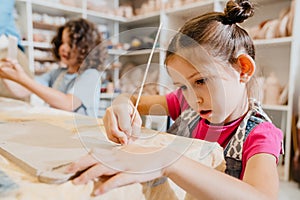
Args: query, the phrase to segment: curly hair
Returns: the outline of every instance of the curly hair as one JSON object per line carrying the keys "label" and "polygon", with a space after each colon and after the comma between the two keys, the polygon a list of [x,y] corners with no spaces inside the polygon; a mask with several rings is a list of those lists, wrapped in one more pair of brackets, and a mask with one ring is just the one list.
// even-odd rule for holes
{"label": "curly hair", "polygon": [[69,33],[70,42],[70,46],[72,49],[76,48],[78,52],[77,62],[81,65],[79,69],[79,74],[87,69],[92,68],[99,70],[103,70],[106,58],[107,58],[107,51],[104,45],[99,43],[102,43],[102,39],[101,35],[97,29],[97,27],[91,22],[82,18],[74,19],[69,21],[65,24],[59,27],[56,35],[52,40],[53,49],[52,50],[53,54],[56,59],[60,60],[59,49],[62,43],[62,36],[63,30],[68,29]]}

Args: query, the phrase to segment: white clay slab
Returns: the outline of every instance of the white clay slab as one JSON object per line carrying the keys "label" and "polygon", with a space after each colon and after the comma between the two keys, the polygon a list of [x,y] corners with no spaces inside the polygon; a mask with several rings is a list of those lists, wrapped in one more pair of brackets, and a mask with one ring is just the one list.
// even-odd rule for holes
{"label": "white clay slab", "polygon": [[[66,181],[75,174],[63,174],[64,166],[71,162],[76,160],[85,155],[91,148],[95,147],[107,149],[111,148],[115,145],[107,141],[103,134],[99,133],[95,128],[93,132],[89,131],[82,131],[82,135],[79,140],[78,135],[66,129],[43,122],[32,121],[16,122],[10,122],[0,121],[0,153],[32,175],[37,177],[41,182],[54,183],[61,183]],[[97,143],[93,143],[92,141],[97,141]]]}
{"label": "white clay slab", "polygon": [[[52,183],[61,183],[70,179],[75,174],[65,174],[64,170],[67,165],[85,155],[92,149],[99,151],[110,151],[121,146],[108,141],[106,137],[102,132],[101,126],[95,124],[87,127],[79,125],[75,132],[68,129],[41,121],[0,121],[0,153],[32,175],[37,177],[41,182]],[[166,147],[190,157],[193,157],[200,161],[214,158],[209,154],[213,154],[217,147],[217,143],[210,143],[203,141],[190,139],[167,134],[160,134],[156,131],[146,129],[142,129],[141,137],[133,143],[147,147]],[[78,119],[77,123],[80,123]],[[208,161],[210,164],[212,161]]]}

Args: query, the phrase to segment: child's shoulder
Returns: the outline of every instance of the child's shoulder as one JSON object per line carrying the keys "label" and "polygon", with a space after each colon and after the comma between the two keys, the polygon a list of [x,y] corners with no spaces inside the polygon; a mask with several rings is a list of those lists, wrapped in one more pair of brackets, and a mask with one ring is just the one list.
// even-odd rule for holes
{"label": "child's shoulder", "polygon": [[253,139],[258,138],[262,139],[265,138],[265,139],[268,138],[272,140],[271,138],[276,138],[280,140],[282,140],[283,136],[283,131],[282,133],[281,129],[277,128],[272,122],[265,121],[263,122],[262,122],[257,125],[253,129],[249,135],[248,137]]}
{"label": "child's shoulder", "polygon": [[101,72],[96,69],[92,68],[91,68],[84,70],[80,75],[81,77],[85,76],[84,77],[98,76],[97,77],[102,74],[101,73]]}
{"label": "child's shoulder", "polygon": [[94,68],[89,68],[85,70],[84,69],[83,73],[100,73],[100,71]]}
{"label": "child's shoulder", "polygon": [[283,132],[272,123],[267,121],[259,124],[252,130],[246,139],[244,145],[243,144],[245,160],[246,159],[247,160],[252,156],[258,153],[265,153],[275,155],[277,162],[279,158],[279,155],[283,150],[282,146],[283,142]]}

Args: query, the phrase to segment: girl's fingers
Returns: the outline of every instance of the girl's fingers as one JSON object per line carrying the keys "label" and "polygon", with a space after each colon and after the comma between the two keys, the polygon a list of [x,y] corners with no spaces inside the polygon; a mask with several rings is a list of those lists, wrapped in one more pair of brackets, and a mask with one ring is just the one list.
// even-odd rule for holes
{"label": "girl's fingers", "polygon": [[1,68],[6,68],[4,67],[11,68],[12,68],[12,64],[9,62],[1,62],[0,64]]}
{"label": "girl's fingers", "polygon": [[21,74],[22,73],[26,74],[25,71],[24,71],[22,66],[21,66],[17,60],[13,60],[11,61],[12,67],[16,72]]}
{"label": "girl's fingers", "polygon": [[[133,116],[134,111],[134,107],[129,98],[127,97],[120,96],[114,100],[113,105],[109,108],[106,111],[104,118],[104,124],[107,134],[108,137],[111,141],[123,144],[128,144],[132,134],[135,133],[140,133],[140,130],[142,122],[141,117],[140,119],[139,113],[137,113]],[[132,121],[132,117],[134,117],[134,118]]]}
{"label": "girl's fingers", "polygon": [[123,105],[118,105],[113,108],[114,110],[115,115],[117,119],[119,129],[124,132],[127,136],[130,136],[132,133],[132,121],[131,116],[133,113],[133,109],[130,104],[121,104]]}
{"label": "girl's fingers", "polygon": [[93,195],[97,196],[104,193],[109,191],[115,188],[127,185],[135,182],[133,176],[128,175],[124,173],[119,173],[110,178],[102,184],[101,184],[94,190]]}
{"label": "girl's fingers", "polygon": [[120,143],[119,139],[117,139],[119,138],[113,135],[112,127],[114,127],[114,126],[111,121],[111,119],[109,119],[109,116],[108,118],[106,113],[103,119],[104,125],[108,139],[116,143]]}
{"label": "girl's fingers", "polygon": [[73,183],[76,184],[86,184],[88,181],[93,180],[104,175],[110,175],[116,173],[116,171],[105,166],[99,163],[95,165],[87,170],[78,177],[73,180]]}
{"label": "girl's fingers", "polygon": [[105,118],[104,122],[107,133],[108,138],[112,141],[116,142],[117,143],[126,144],[128,143],[128,139],[126,134],[120,130],[118,126],[118,122],[116,117],[114,113],[113,112],[112,108],[108,108],[106,112],[104,119]]}
{"label": "girl's fingers", "polygon": [[1,61],[6,64],[7,67],[13,67],[14,66],[16,62],[19,63],[16,61],[14,61],[10,59],[2,59]]}
{"label": "girl's fingers", "polygon": [[95,165],[98,161],[92,156],[89,154],[81,158],[77,161],[76,161],[71,164],[70,165],[66,170],[66,173],[75,173],[79,171],[82,171],[86,169],[91,166]]}
{"label": "girl's fingers", "polygon": [[160,171],[155,171],[157,172],[141,174],[127,173],[121,172],[113,176],[107,180],[103,183],[98,186],[98,187],[94,189],[94,193],[92,193],[96,196],[104,193],[116,188],[127,185],[135,183],[142,183],[148,181],[153,180],[157,178],[162,177],[162,172]]}
{"label": "girl's fingers", "polygon": [[7,62],[6,63],[2,63],[0,66],[0,73],[2,78],[14,79],[12,78],[14,78],[15,70],[11,64]]}

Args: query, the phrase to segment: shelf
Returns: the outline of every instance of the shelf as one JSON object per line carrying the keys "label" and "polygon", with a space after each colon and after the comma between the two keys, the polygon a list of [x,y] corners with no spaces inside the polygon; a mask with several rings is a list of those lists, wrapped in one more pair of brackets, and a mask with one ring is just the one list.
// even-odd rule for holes
{"label": "shelf", "polygon": [[52,30],[56,31],[59,26],[57,25],[52,24],[48,24],[40,22],[33,22],[33,28],[36,29]]}
{"label": "shelf", "polygon": [[119,93],[101,93],[100,95],[100,99],[113,99],[117,97],[117,96],[121,94]]}
{"label": "shelf", "polygon": [[34,74],[37,76],[39,76],[47,72],[47,70],[35,70]]}
{"label": "shelf", "polygon": [[30,46],[29,43],[30,45],[29,41],[23,40],[22,39],[21,44],[22,46],[26,47]]}
{"label": "shelf", "polygon": [[35,61],[40,62],[55,62],[57,61],[53,58],[34,58]]}
{"label": "shelf", "polygon": [[105,13],[101,13],[96,11],[88,10],[87,13],[88,17],[92,17],[101,18],[105,20],[113,21],[124,22],[126,21],[126,18],[118,16],[113,15],[111,14]]}
{"label": "shelf", "polygon": [[254,45],[258,47],[261,46],[266,47],[264,46],[285,45],[290,45],[293,40],[293,37],[283,37],[281,38],[264,39],[258,40],[254,40]]}
{"label": "shelf", "polygon": [[33,46],[34,48],[47,49],[52,49],[52,45],[50,43],[42,42],[33,42]]}
{"label": "shelf", "polygon": [[82,14],[83,9],[65,5],[60,3],[57,3],[49,1],[36,0],[32,0],[32,7],[33,11],[40,13],[45,13],[58,16],[69,16],[69,15],[73,16],[77,16]]}
{"label": "shelf", "polygon": [[201,13],[203,13],[209,11],[213,11],[214,5],[214,0],[206,0],[204,1],[198,2],[184,5],[180,8],[171,8],[166,10],[165,13],[168,15],[170,15],[184,18],[185,19],[191,18],[189,17],[192,16],[197,16]]}
{"label": "shelf", "polygon": [[121,22],[120,23],[120,25],[130,26],[134,24],[134,25],[151,23],[154,22],[158,22],[160,17],[160,11],[158,11],[145,15],[138,15],[131,18],[127,18],[113,15],[105,13],[95,12],[97,11],[88,10],[87,12],[88,18],[93,17],[100,18],[104,20]]}
{"label": "shelf", "polygon": [[[121,56],[132,56],[141,55],[150,54],[152,49],[135,50],[131,51],[121,50],[109,49],[108,52],[108,54],[112,55]],[[155,49],[154,52],[155,53],[159,53],[160,51],[159,49]]]}
{"label": "shelf", "polygon": [[134,25],[135,26],[147,24],[154,23],[159,23],[160,19],[160,15],[161,13],[160,11],[156,11],[151,13],[143,15],[138,15],[131,18],[125,18],[125,21],[121,21],[120,25],[125,26],[130,26]]}
{"label": "shelf", "polygon": [[290,108],[286,105],[269,105],[266,104],[262,105],[263,109],[267,110],[282,111],[288,111],[289,109]]}
{"label": "shelf", "polygon": [[34,42],[32,43],[28,41],[22,40],[21,43],[21,45],[25,47],[32,46],[35,48],[44,49],[52,49],[52,45],[50,43],[44,42]]}
{"label": "shelf", "polygon": [[259,5],[257,6],[262,5],[271,4],[272,2],[272,4],[280,2],[283,2],[287,0],[253,0],[251,1],[255,4],[253,5]]}

